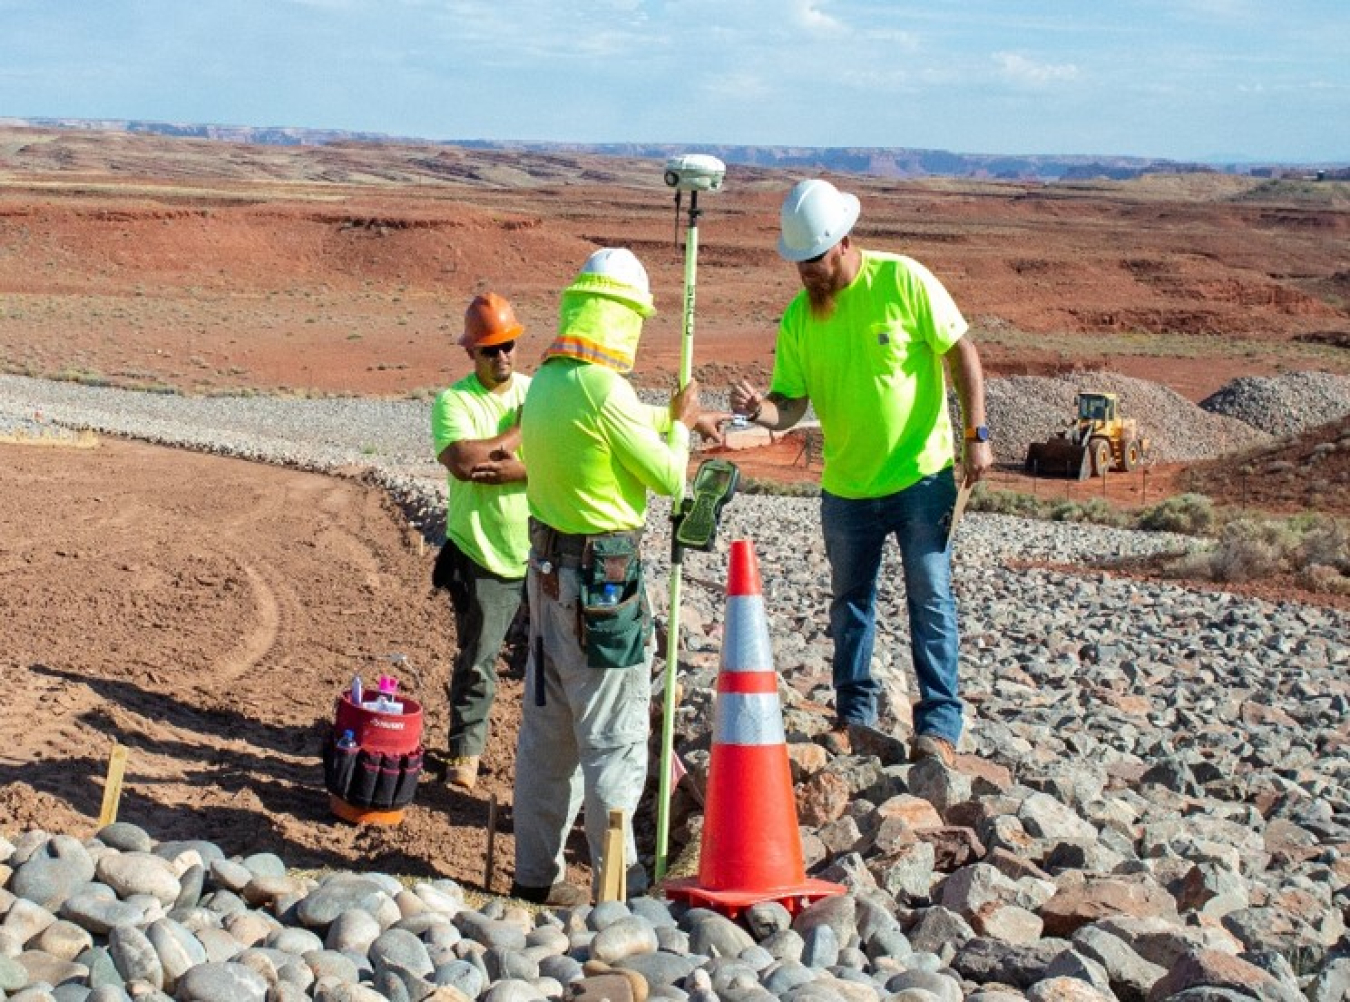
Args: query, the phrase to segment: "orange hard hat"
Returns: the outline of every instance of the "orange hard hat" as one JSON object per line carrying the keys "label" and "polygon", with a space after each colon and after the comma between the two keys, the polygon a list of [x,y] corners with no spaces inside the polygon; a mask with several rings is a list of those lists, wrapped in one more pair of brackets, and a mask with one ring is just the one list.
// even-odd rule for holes
{"label": "orange hard hat", "polygon": [[469,349],[494,346],[518,338],[523,332],[523,327],[517,320],[513,309],[509,301],[496,293],[490,292],[476,296],[465,312],[464,332],[458,343]]}

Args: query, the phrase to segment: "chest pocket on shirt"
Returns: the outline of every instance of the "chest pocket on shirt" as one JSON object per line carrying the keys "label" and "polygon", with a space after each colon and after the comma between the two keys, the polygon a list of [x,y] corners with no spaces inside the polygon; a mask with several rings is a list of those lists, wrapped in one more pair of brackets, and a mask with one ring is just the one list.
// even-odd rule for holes
{"label": "chest pocket on shirt", "polygon": [[887,375],[903,371],[913,371],[916,357],[928,350],[923,341],[915,340],[900,320],[872,324],[868,331],[866,350],[870,368],[878,374]]}

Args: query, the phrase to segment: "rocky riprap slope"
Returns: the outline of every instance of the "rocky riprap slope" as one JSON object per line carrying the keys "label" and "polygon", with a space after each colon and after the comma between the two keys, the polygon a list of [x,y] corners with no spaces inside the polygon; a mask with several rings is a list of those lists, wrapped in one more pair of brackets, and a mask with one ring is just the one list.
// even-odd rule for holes
{"label": "rocky riprap slope", "polygon": [[[336,1000],[606,998],[979,1002],[1179,999],[1200,1002],[1252,999],[1328,1001],[1350,997],[1350,858],[1350,624],[1334,610],[1046,568],[1190,545],[1180,537],[972,514],[962,524],[954,550],[968,724],[957,769],[904,762],[909,666],[902,579],[893,554],[883,564],[875,669],[886,684],[885,728],[853,730],[848,748],[828,734],[830,645],[824,631],[828,584],[815,501],[741,496],[728,508],[721,538],[753,538],[760,562],[808,869],[849,889],[793,919],[775,905],[756,907],[741,925],[652,899],[540,917],[496,899],[472,908],[451,882],[404,885],[385,873],[298,875],[277,858],[199,842],[162,845],[129,824],[85,842],[45,832],[10,833],[0,845],[0,989],[20,999]],[[312,469],[369,468],[430,526],[440,500],[425,438],[426,404],[367,401],[187,400],[0,379],[0,410],[57,427],[86,427]],[[722,622],[724,548],[686,557],[681,615],[683,703],[677,714],[677,745],[692,774],[676,795],[677,845],[699,830],[694,792],[706,772]],[[658,501],[649,519],[650,592],[663,622],[668,524]]]}
{"label": "rocky riprap slope", "polygon": [[[407,885],[384,873],[295,874],[271,854],[240,856],[205,842],[156,843],[132,825],[117,825],[87,842],[31,830],[0,841],[0,987],[14,998],[73,1000],[430,1000],[637,999],[952,1002],[1145,1000],[1331,1002],[1350,993],[1350,947],[1344,924],[1350,901],[1350,628],[1336,612],[1148,583],[1007,566],[1051,552],[1068,562],[1103,552],[1140,552],[1181,542],[1156,535],[975,514],[962,525],[956,549],[968,725],[956,769],[904,762],[907,651],[899,572],[892,555],[884,565],[876,668],[887,683],[887,729],[854,729],[847,749],[828,734],[828,643],[823,626],[827,575],[811,500],[744,497],[729,506],[722,537],[754,538],[784,707],[805,857],[810,872],[849,889],[793,918],[775,904],[754,907],[741,924],[652,898],[538,916],[499,899],[469,908],[459,887],[440,879]],[[677,714],[677,745],[691,772],[675,803],[679,841],[699,827],[689,790],[704,778],[723,619],[719,585],[725,554],[687,554],[682,614],[684,702]],[[659,616],[667,534],[658,505],[647,544]]]}

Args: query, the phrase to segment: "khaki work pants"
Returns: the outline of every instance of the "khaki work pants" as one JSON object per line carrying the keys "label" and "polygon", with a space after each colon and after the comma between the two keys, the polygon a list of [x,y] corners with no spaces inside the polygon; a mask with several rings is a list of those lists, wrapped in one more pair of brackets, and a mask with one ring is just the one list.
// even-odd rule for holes
{"label": "khaki work pants", "polygon": [[533,553],[526,585],[531,611],[531,641],[518,743],[513,814],[516,849],[516,882],[531,888],[549,887],[565,877],[564,846],[579,809],[584,809],[585,829],[595,883],[601,870],[604,835],[610,809],[622,809],[627,814],[625,861],[630,868],[638,861],[631,821],[646,783],[652,648],[648,647],[643,663],[627,668],[597,669],[589,666],[577,634],[580,573],[575,567],[557,567],[557,598],[550,597],[543,586],[538,560]]}

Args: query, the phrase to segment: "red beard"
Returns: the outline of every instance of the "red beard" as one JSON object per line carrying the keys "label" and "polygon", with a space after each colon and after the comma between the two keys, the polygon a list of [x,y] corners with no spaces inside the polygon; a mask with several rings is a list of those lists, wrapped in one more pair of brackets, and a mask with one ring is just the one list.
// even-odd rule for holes
{"label": "red beard", "polygon": [[833,291],[828,291],[817,287],[805,286],[812,315],[817,319],[822,320],[828,319],[833,315],[836,305],[837,293]]}

